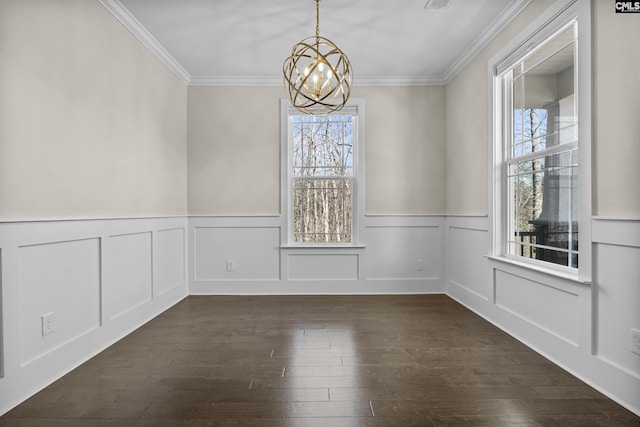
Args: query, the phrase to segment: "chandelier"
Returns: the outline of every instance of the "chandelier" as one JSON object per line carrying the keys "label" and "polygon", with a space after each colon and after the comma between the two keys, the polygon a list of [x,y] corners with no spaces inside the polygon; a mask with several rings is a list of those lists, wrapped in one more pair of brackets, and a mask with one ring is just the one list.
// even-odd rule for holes
{"label": "chandelier", "polygon": [[325,114],[339,110],[346,104],[350,95],[352,79],[350,62],[346,55],[331,41],[319,35],[319,0],[315,0],[316,4],[316,32],[315,37],[307,37],[293,47],[291,55],[285,61],[283,67],[285,85],[290,101],[295,108],[306,114]]}

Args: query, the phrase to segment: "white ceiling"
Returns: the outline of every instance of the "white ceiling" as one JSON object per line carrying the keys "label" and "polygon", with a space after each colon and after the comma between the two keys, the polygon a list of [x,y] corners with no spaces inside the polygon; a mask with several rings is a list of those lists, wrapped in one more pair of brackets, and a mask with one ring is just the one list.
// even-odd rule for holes
{"label": "white ceiling", "polygon": [[[294,44],[315,33],[315,1],[309,0],[99,0],[185,82],[192,84],[282,84],[282,65]],[[446,82],[531,0],[450,0],[449,5],[442,9],[425,8],[426,0],[321,0],[320,5],[320,35],[329,38],[346,53],[352,64],[355,84],[441,84]]]}

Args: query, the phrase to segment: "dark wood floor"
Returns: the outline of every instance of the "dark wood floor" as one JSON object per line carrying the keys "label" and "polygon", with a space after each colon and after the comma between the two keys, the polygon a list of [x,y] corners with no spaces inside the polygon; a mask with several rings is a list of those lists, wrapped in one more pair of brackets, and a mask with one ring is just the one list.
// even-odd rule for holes
{"label": "dark wood floor", "polygon": [[445,296],[323,296],[215,297],[191,296],[0,418],[0,426],[457,426],[640,426],[640,419]]}

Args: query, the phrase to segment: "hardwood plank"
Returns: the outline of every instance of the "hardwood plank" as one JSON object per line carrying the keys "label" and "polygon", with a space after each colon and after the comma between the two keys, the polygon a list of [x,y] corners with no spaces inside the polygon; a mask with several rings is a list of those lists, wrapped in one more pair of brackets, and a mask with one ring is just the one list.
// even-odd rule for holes
{"label": "hardwood plank", "polygon": [[0,426],[79,426],[279,426],[493,426],[640,426],[640,419],[449,298],[441,295],[414,296],[215,296],[190,296],[0,418]]}
{"label": "hardwood plank", "polygon": [[278,402],[265,403],[261,402],[217,402],[213,403],[191,402],[171,402],[159,404],[153,402],[142,417],[149,419],[192,419],[259,418],[306,418],[323,417],[329,414],[336,417],[358,417],[371,416],[369,402],[292,402],[288,403]]}
{"label": "hardwood plank", "polygon": [[328,388],[300,388],[278,389],[260,389],[247,387],[243,390],[233,390],[225,389],[201,391],[187,390],[174,390],[158,392],[153,391],[147,392],[123,392],[115,401],[157,403],[186,402],[279,402],[320,402],[329,400]]}
{"label": "hardwood plank", "polygon": [[531,389],[541,397],[547,399],[606,399],[606,397],[591,387],[584,385],[573,385],[569,386],[535,386]]}
{"label": "hardwood plank", "polygon": [[417,389],[403,388],[329,388],[330,401],[370,401],[389,400],[392,395],[393,400],[404,401],[432,402],[445,400],[446,401],[461,399],[473,400],[492,399],[536,399],[540,397],[530,387],[460,387],[439,386],[435,387],[425,387]]}

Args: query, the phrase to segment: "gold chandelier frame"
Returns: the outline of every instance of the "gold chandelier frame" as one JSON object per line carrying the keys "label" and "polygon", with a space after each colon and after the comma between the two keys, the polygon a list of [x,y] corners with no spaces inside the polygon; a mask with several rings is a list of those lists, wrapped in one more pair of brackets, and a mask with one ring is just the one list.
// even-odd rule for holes
{"label": "gold chandelier frame", "polygon": [[330,40],[319,35],[319,0],[315,0],[316,4],[316,36],[305,38],[294,46],[291,54],[285,61],[283,67],[284,79],[287,92],[292,105],[301,112],[314,115],[331,113],[343,108],[350,96],[352,80],[351,65],[345,53]]}

